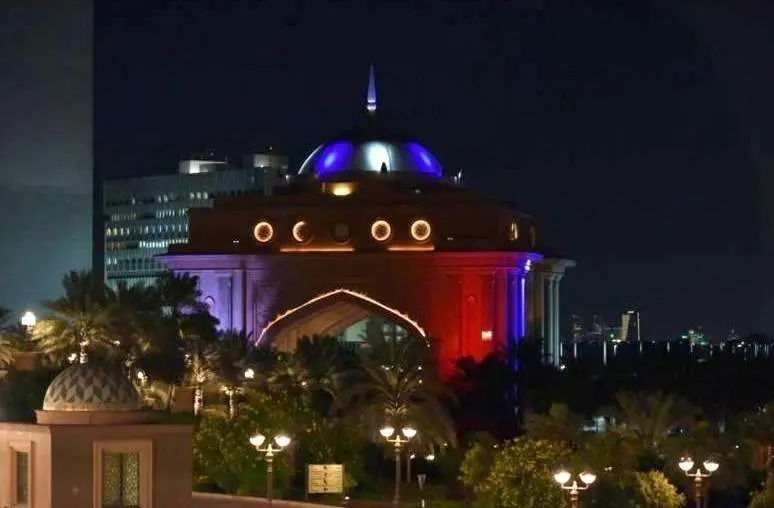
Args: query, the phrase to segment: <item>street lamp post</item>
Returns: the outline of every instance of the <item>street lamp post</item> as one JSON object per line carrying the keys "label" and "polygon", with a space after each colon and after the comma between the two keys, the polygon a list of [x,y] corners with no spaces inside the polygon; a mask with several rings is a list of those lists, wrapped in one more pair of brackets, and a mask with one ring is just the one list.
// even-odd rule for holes
{"label": "street lamp post", "polygon": [[400,480],[401,474],[400,451],[402,445],[406,443],[417,434],[417,430],[408,426],[401,429],[402,436],[395,431],[395,427],[385,426],[379,432],[386,441],[394,445],[395,459],[395,487],[393,504],[397,506],[400,502]]}
{"label": "street lamp post", "polygon": [[705,480],[709,478],[719,467],[719,463],[714,460],[710,459],[705,460],[702,465],[707,472],[702,472],[701,466],[696,467],[695,471],[691,472],[694,469],[695,463],[690,457],[684,457],[679,460],[678,466],[688,477],[693,479],[695,503],[696,508],[701,508],[706,505],[708,499],[704,499],[703,492],[705,485]]}
{"label": "street lamp post", "polygon": [[267,474],[266,497],[269,504],[272,504],[273,484],[273,460],[274,454],[281,451],[290,444],[291,438],[283,434],[280,434],[274,437],[274,441],[276,448],[270,441],[265,447],[261,447],[267,438],[259,433],[248,439],[258,452],[264,454],[267,465]]}
{"label": "street lamp post", "polygon": [[587,490],[596,479],[596,475],[589,472],[583,472],[579,475],[578,475],[582,483],[580,484],[575,480],[573,479],[571,484],[567,484],[572,478],[572,474],[565,470],[561,470],[554,475],[555,481],[559,484],[562,489],[568,491],[571,508],[578,508],[579,504],[579,496],[581,491]]}

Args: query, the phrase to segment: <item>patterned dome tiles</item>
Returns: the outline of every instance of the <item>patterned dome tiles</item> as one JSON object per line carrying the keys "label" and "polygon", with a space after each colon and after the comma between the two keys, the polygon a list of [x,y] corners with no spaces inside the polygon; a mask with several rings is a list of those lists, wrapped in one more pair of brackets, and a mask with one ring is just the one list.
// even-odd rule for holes
{"label": "patterned dome tiles", "polygon": [[118,369],[91,363],[73,365],[60,373],[49,386],[45,395],[43,406],[43,411],[135,411],[140,410],[141,406],[140,398],[134,386],[124,373]]}

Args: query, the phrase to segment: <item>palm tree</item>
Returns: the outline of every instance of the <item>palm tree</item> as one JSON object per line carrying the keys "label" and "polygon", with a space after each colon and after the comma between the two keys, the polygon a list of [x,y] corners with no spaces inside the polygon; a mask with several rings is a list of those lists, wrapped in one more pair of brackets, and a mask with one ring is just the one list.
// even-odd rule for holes
{"label": "palm tree", "polygon": [[313,335],[309,337],[302,337],[297,343],[297,347],[292,353],[280,355],[277,363],[269,376],[270,386],[277,388],[309,407],[320,413],[330,413],[337,399],[337,391],[340,379],[345,369],[349,352],[345,350],[335,337]]}
{"label": "palm tree", "polygon": [[619,414],[624,426],[638,437],[645,451],[660,455],[662,451],[662,446],[670,433],[692,426],[695,422],[696,410],[683,400],[675,396],[659,392],[648,395],[621,392],[616,395],[619,408]]}
{"label": "palm tree", "polygon": [[224,389],[228,399],[228,412],[230,419],[236,417],[237,408],[236,401],[236,396],[243,387],[245,380],[245,372],[248,367],[248,362],[252,348],[251,341],[251,335],[237,330],[231,330],[221,333],[219,338],[218,369],[217,376],[224,385]]}
{"label": "palm tree", "polygon": [[42,351],[51,356],[59,356],[70,353],[72,358],[78,358],[81,363],[86,362],[88,352],[96,352],[104,356],[111,356],[115,347],[115,340],[111,335],[115,322],[114,308],[109,304],[107,287],[101,279],[91,272],[82,271],[78,272],[72,271],[63,278],[64,295],[56,300],[47,300],[42,303],[52,313],[39,322],[35,327],[33,336]]}
{"label": "palm tree", "polygon": [[443,402],[452,397],[440,382],[430,344],[427,339],[411,336],[399,339],[371,336],[366,338],[369,353],[364,356],[355,377],[348,382],[351,387],[343,393],[343,400],[347,401],[350,413],[363,416],[366,426],[372,429],[387,423],[395,427],[411,424],[419,429],[418,439],[431,443],[457,445],[454,424]]}
{"label": "palm tree", "polygon": [[567,444],[571,449],[576,450],[581,448],[584,439],[583,428],[583,420],[579,417],[571,412],[569,408],[564,404],[552,404],[548,413],[542,414],[527,414],[525,417],[525,428],[529,436],[539,439],[543,439],[555,441],[560,441]]}
{"label": "palm tree", "polygon": [[179,331],[182,340],[181,344],[188,372],[188,381],[194,389],[194,414],[199,415],[204,403],[204,387],[207,382],[213,380],[217,374],[219,350],[217,333],[215,327],[217,322],[208,312],[196,312],[184,316]]}
{"label": "palm tree", "polygon": [[139,283],[131,286],[119,281],[115,289],[109,289],[107,294],[108,304],[114,313],[111,334],[117,343],[117,347],[121,358],[128,367],[133,367],[142,356],[149,351],[153,344],[158,328],[160,315],[159,310],[160,306],[156,291]]}
{"label": "palm tree", "polygon": [[8,365],[13,362],[15,354],[20,348],[20,343],[18,335],[18,330],[21,326],[14,326],[11,324],[12,318],[12,313],[8,308],[0,307],[0,364]]}

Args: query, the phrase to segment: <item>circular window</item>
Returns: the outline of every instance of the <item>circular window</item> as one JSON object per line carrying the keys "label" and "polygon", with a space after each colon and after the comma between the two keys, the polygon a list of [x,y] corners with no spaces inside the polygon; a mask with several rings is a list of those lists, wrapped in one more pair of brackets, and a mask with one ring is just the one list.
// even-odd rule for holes
{"label": "circular window", "polygon": [[334,226],[333,231],[333,236],[334,240],[340,243],[343,243],[348,241],[350,237],[350,229],[345,223],[339,223]]}
{"label": "circular window", "polygon": [[299,221],[295,223],[292,229],[292,235],[295,241],[300,243],[304,243],[309,242],[312,238],[310,227],[306,221]]}
{"label": "circular window", "polygon": [[413,239],[419,242],[427,241],[430,237],[432,230],[430,225],[428,221],[424,220],[416,220],[411,224],[410,231],[411,235]]}
{"label": "circular window", "polygon": [[254,232],[254,236],[257,241],[263,243],[267,243],[273,238],[274,234],[274,230],[271,224],[265,221],[262,221],[255,225]]}
{"label": "circular window", "polygon": [[387,241],[391,236],[392,232],[390,224],[384,220],[377,220],[372,223],[371,228],[371,236],[376,240],[380,242]]}

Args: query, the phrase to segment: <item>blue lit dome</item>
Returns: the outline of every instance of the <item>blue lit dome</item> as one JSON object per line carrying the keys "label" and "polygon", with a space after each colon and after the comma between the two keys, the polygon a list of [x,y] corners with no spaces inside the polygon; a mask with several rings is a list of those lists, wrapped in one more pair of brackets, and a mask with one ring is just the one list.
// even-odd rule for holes
{"label": "blue lit dome", "polygon": [[314,150],[302,165],[299,171],[299,175],[314,175],[322,181],[346,174],[363,172],[372,173],[409,173],[436,178],[442,177],[443,171],[439,162],[423,145],[408,137],[383,130],[371,119],[364,127],[344,132],[331,138]]}

